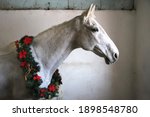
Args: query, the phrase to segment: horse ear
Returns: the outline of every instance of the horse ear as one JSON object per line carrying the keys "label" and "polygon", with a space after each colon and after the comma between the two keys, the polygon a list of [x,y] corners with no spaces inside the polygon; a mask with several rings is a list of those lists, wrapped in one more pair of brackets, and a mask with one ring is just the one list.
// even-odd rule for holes
{"label": "horse ear", "polygon": [[90,16],[93,5],[92,3],[89,8],[81,14],[85,17],[89,17]]}
{"label": "horse ear", "polygon": [[93,4],[91,4],[89,8],[86,12],[86,17],[90,17],[91,16],[91,12],[93,8]]}
{"label": "horse ear", "polygon": [[88,11],[87,9],[86,11],[82,13],[83,18],[83,22],[86,24],[89,20],[90,16],[91,17],[95,18],[94,11],[95,13],[95,5],[91,4],[89,8],[88,7]]}
{"label": "horse ear", "polygon": [[89,8],[84,12],[83,13],[82,15],[85,17],[83,18],[87,20],[91,17],[94,17],[95,19],[94,11],[95,13],[95,5],[91,4]]}
{"label": "horse ear", "polygon": [[94,5],[91,10],[91,15],[95,17],[94,13],[95,11],[95,5]]}

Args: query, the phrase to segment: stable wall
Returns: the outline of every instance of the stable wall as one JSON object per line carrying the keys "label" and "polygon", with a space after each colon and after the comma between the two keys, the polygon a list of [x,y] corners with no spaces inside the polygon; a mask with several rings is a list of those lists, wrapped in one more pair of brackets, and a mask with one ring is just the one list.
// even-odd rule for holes
{"label": "stable wall", "polygon": [[[114,42],[117,46],[120,52],[120,58],[118,62],[114,64],[110,65],[106,65],[103,59],[90,52],[85,51],[81,49],[78,49],[72,52],[70,56],[64,62],[59,68],[63,79],[63,83],[62,87],[63,93],[63,99],[133,99],[134,95],[134,77],[135,73],[134,69],[135,51],[134,53],[135,45],[135,11],[96,11],[97,20],[104,28]],[[54,25],[70,19],[77,15],[81,14],[81,11],[75,10],[49,10],[51,11],[37,10],[34,11],[30,10],[25,11],[21,10],[22,11],[0,11],[0,48],[15,40],[19,39],[25,35],[31,35],[35,36],[40,32]]]}
{"label": "stable wall", "polygon": [[136,3],[137,8],[136,17],[136,29],[137,29],[136,33],[136,37],[137,41],[136,42],[136,59],[135,57],[136,62],[137,80],[135,80],[137,85],[136,86],[136,95],[137,99],[150,99],[150,0],[137,0]]}
{"label": "stable wall", "polygon": [[121,10],[119,9],[128,10],[132,10],[134,7],[134,0],[0,0],[0,9],[7,10],[16,10],[20,9],[24,10],[35,9],[53,9],[57,10],[72,9],[87,9],[90,5],[91,4],[95,4],[98,9],[109,10]]}

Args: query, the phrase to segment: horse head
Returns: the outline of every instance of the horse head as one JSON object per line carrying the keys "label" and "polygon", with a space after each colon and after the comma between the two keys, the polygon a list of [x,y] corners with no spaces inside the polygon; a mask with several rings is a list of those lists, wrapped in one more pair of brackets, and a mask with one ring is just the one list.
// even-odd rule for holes
{"label": "horse head", "polygon": [[97,55],[101,57],[104,57],[106,64],[114,63],[119,57],[119,52],[115,44],[114,43],[107,34],[101,25],[96,21],[94,13],[95,9],[95,5],[92,4],[88,10],[84,12],[80,15],[80,29],[77,40],[79,42],[77,42],[80,46],[82,48],[86,50],[92,51],[93,52]]}

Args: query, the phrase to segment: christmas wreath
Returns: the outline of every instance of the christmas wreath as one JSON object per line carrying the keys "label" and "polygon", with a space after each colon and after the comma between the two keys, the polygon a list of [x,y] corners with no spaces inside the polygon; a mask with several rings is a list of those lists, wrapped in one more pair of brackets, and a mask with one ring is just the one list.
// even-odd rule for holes
{"label": "christmas wreath", "polygon": [[30,46],[31,45],[33,41],[33,37],[31,36],[25,36],[20,40],[15,42],[15,43],[17,50],[17,57],[20,62],[20,66],[22,69],[24,74],[24,78],[26,82],[26,87],[29,88],[32,94],[35,98],[36,99],[43,98],[48,99],[52,99],[53,97],[57,97],[59,92],[59,87],[62,83],[60,74],[59,73],[58,69],[55,71],[52,77],[52,79],[48,87],[42,88],[39,87],[42,83],[43,82],[41,78],[42,77],[38,75],[39,70],[40,72],[40,67],[37,62],[33,58]]}

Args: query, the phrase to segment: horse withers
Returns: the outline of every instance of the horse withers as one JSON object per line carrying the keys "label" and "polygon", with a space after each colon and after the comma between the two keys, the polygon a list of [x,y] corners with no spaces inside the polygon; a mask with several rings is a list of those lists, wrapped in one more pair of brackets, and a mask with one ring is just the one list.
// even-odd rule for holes
{"label": "horse withers", "polygon": [[[73,50],[77,48],[83,48],[84,50],[91,51],[97,55],[104,58],[107,65],[113,63],[118,60],[119,56],[119,52],[117,48],[113,42],[102,27],[96,20],[94,15],[95,7],[94,5],[91,5],[88,10],[82,13],[81,15],[77,16],[69,21],[63,23],[48,29],[47,30],[40,33],[36,36],[35,36],[31,46],[30,45],[31,51],[35,61],[39,64],[41,70],[37,73],[40,75],[43,82],[40,86],[40,88],[47,87],[51,80],[53,74],[58,67],[65,59],[71,52]],[[12,44],[0,50],[0,99],[34,99],[33,95],[29,93],[29,92],[26,86],[26,82],[24,79],[24,75],[20,67],[20,64],[16,56],[17,56],[16,48]]]}

